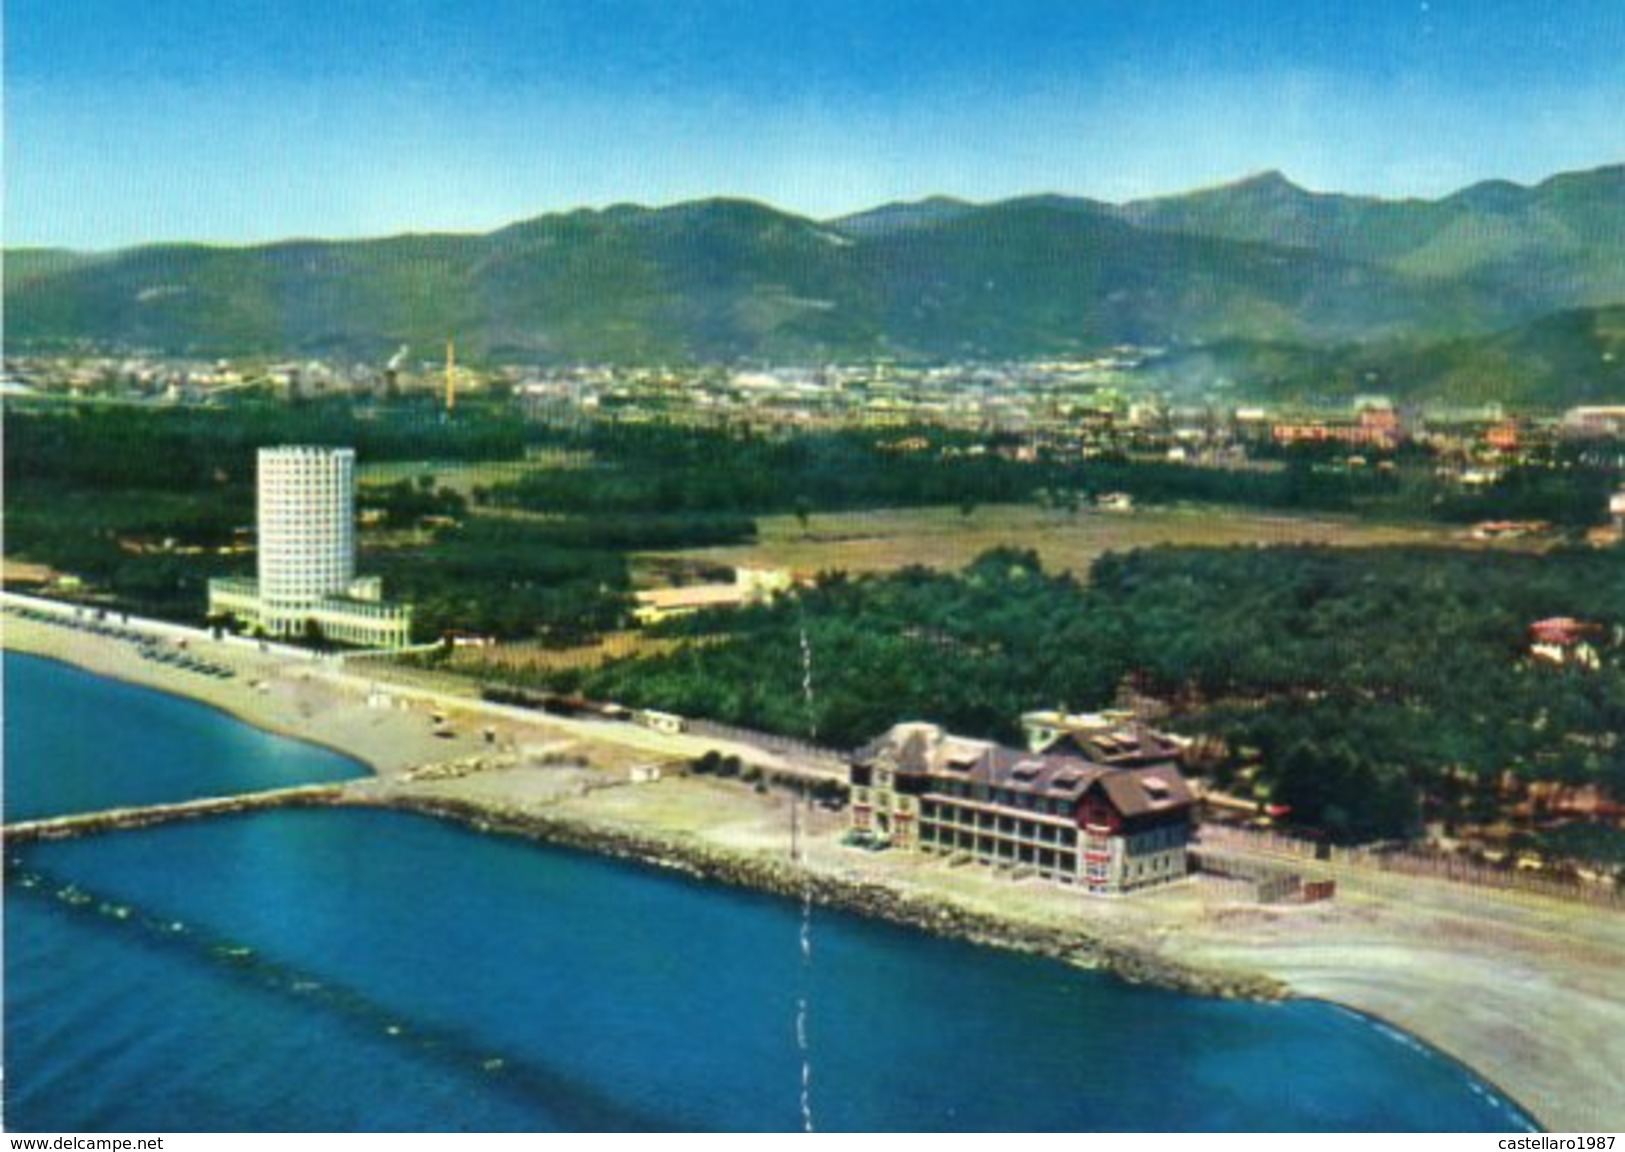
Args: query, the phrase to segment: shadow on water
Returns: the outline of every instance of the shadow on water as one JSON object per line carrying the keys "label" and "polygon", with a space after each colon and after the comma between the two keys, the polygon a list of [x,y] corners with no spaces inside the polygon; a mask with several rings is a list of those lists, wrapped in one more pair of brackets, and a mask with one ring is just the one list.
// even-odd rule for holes
{"label": "shadow on water", "polygon": [[547,1066],[493,1051],[454,1029],[421,1026],[408,1022],[353,987],[303,972],[299,968],[271,959],[229,939],[213,936],[181,921],[154,917],[130,905],[118,903],[13,860],[6,863],[6,888],[10,898],[45,900],[84,918],[139,936],[146,944],[154,944],[231,973],[238,981],[318,1007],[374,1034],[384,1035],[451,1069],[481,1077],[502,1090],[542,1102],[563,1128],[576,1131],[670,1132],[684,1130],[673,1118],[638,1109]]}

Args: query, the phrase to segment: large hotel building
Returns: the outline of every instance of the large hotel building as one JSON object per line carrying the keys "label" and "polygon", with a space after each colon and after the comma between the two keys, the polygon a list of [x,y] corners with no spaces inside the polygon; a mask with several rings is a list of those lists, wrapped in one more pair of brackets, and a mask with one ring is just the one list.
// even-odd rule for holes
{"label": "large hotel building", "polygon": [[227,578],[209,582],[210,615],[232,616],[248,628],[276,637],[305,637],[314,630],[327,639],[367,647],[402,647],[409,643],[411,608],[382,600],[380,579],[355,577],[354,449],[295,446],[260,449],[258,456],[257,503],[257,579]]}
{"label": "large hotel building", "polygon": [[1166,737],[1134,724],[1096,731],[1049,731],[1042,751],[1024,752],[950,734],[934,724],[905,722],[853,754],[850,767],[852,834],[861,842],[994,866],[1018,876],[1029,875],[1108,896],[1182,879],[1187,873],[1187,845],[1191,834],[1193,797],[1177,765],[1178,747]]}

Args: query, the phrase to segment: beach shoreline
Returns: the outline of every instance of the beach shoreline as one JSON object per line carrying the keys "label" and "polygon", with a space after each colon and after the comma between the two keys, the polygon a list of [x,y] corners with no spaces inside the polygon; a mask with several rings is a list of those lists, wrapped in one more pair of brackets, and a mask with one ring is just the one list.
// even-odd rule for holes
{"label": "beach shoreline", "polygon": [[[327,747],[369,765],[375,779],[338,802],[414,810],[486,831],[513,834],[692,872],[702,879],[799,897],[811,884],[819,901],[940,934],[1043,955],[1193,994],[1321,999],[1409,1034],[1461,1064],[1550,1131],[1603,1131],[1625,1127],[1625,1089],[1609,1071],[1625,1065],[1625,996],[1613,988],[1625,955],[1625,916],[1542,898],[1391,877],[1339,876],[1339,898],[1328,905],[1285,908],[1237,905],[1197,879],[1138,897],[1105,901],[895,853],[861,854],[839,845],[840,817],[809,808],[801,855],[791,863],[786,835],[790,795],[672,773],[654,785],[625,785],[625,768],[647,755],[642,734],[625,747],[593,744],[599,729],[481,709],[474,698],[443,703],[455,732],[449,738],[425,711],[432,706],[380,689],[391,703],[380,707],[359,677],[246,647],[232,650],[236,680],[206,679],[143,659],[121,641],[6,615],[4,646],[199,701],[257,727]],[[495,770],[415,779],[412,769],[524,746],[564,748],[581,770],[525,764],[510,756]]]}

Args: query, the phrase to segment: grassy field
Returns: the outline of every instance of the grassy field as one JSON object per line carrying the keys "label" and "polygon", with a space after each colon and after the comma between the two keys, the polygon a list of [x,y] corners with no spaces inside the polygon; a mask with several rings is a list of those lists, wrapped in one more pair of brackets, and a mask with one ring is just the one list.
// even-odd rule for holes
{"label": "grassy field", "polygon": [[449,666],[453,671],[499,677],[505,671],[556,671],[594,668],[610,660],[661,655],[680,646],[676,640],[651,637],[636,631],[609,633],[596,644],[567,648],[548,648],[536,642],[505,643],[486,648],[469,647],[458,649],[452,655]]}
{"label": "grassy field", "polygon": [[[1083,573],[1102,553],[1161,545],[1215,547],[1242,545],[1318,544],[1350,547],[1420,545],[1539,550],[1547,541],[1476,542],[1459,526],[1377,523],[1346,516],[1280,513],[1217,505],[1144,507],[1125,512],[1084,509],[1072,512],[1018,504],[979,506],[966,515],[953,506],[812,514],[805,525],[790,513],[757,518],[758,540],[745,544],[644,554],[643,560],[683,560],[717,565],[783,568],[807,577],[828,569],[859,573],[891,571],[913,564],[939,569],[956,569],[993,547],[1034,548],[1049,570]],[[433,474],[436,484],[468,496],[474,488],[511,483],[536,472],[590,467],[591,454],[544,449],[522,460],[472,462],[438,461],[369,463],[358,468],[361,484],[380,486]],[[555,519],[557,515],[487,507],[478,513],[518,519]]]}
{"label": "grassy field", "polygon": [[[913,563],[939,569],[958,569],[987,549],[1001,546],[1036,549],[1047,569],[1082,574],[1102,553],[1161,545],[1202,546],[1312,544],[1346,546],[1443,545],[1485,548],[1459,528],[1424,525],[1387,525],[1327,516],[1292,516],[1221,507],[1148,508],[1125,512],[1047,510],[1029,504],[979,507],[966,516],[954,508],[897,509],[868,512],[811,515],[805,530],[795,516],[759,517],[757,541],[751,544],[687,550],[659,555],[720,564],[785,568],[804,575],[834,569],[855,573],[892,571]],[[1527,543],[1499,547],[1532,547]]]}
{"label": "grassy field", "polygon": [[429,474],[435,477],[436,486],[450,488],[467,498],[475,487],[489,488],[514,482],[533,472],[585,468],[591,464],[591,453],[542,448],[521,460],[487,461],[393,461],[360,464],[357,469],[358,484],[370,486],[387,486],[403,480],[415,481],[420,475]]}

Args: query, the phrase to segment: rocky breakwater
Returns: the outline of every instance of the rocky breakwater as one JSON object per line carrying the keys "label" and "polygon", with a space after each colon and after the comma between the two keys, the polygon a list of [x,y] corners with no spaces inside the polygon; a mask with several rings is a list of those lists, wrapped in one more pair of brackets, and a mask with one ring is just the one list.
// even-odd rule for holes
{"label": "rocky breakwater", "polygon": [[296,806],[326,806],[344,802],[347,784],[319,784],[267,790],[233,796],[204,798],[165,804],[107,809],[95,812],[15,822],[4,826],[3,835],[7,844],[16,845],[42,840],[63,839],[143,827],[175,821]]}
{"label": "rocky breakwater", "polygon": [[1107,971],[1128,982],[1202,996],[1263,1001],[1282,1000],[1289,995],[1286,985],[1266,975],[1189,965],[1142,947],[1102,939],[1083,926],[1054,927],[1003,917],[897,889],[883,883],[806,869],[786,860],[732,850],[693,839],[659,836],[552,813],[521,810],[458,799],[397,792],[373,795],[350,792],[330,802],[373,805],[455,820],[477,831],[519,836],[683,872],[700,880],[755,890],[798,900],[809,894],[814,903],[937,935],[1056,959],[1079,967]]}

